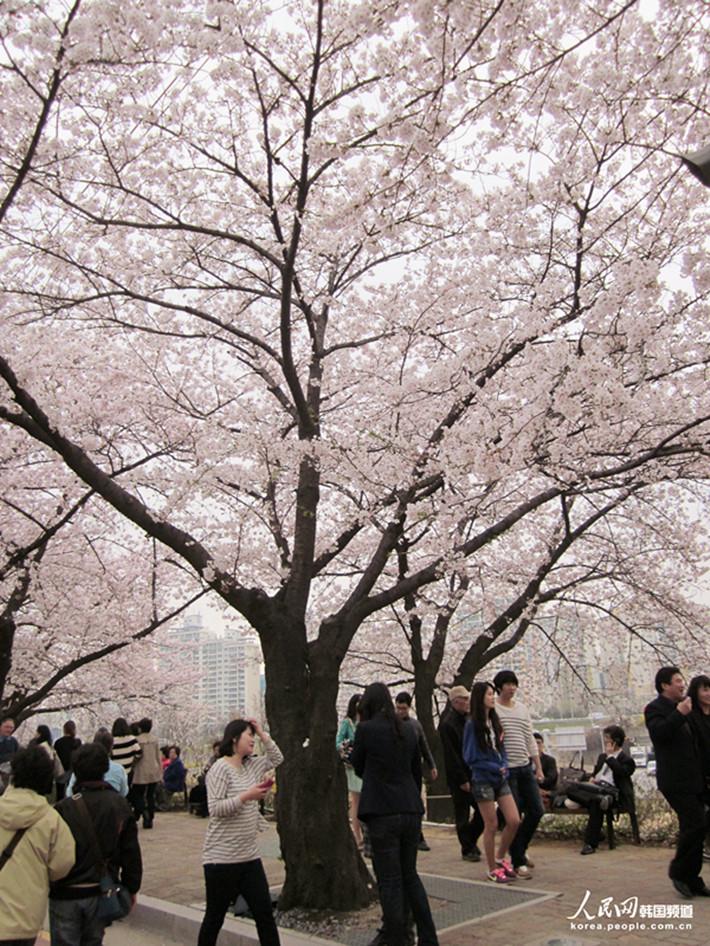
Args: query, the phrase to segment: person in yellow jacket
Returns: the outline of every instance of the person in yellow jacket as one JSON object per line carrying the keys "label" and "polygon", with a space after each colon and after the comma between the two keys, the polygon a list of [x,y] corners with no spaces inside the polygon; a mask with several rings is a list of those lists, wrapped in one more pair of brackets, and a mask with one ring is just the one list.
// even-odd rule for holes
{"label": "person in yellow jacket", "polygon": [[49,883],[67,875],[75,862],[75,843],[71,832],[65,821],[49,804],[45,795],[51,791],[54,772],[53,762],[43,748],[36,746],[19,751],[11,760],[11,784],[0,798],[0,852],[5,851],[13,840],[18,829],[26,829],[9,858],[0,870],[0,944],[12,943],[16,946],[33,946],[46,916]]}

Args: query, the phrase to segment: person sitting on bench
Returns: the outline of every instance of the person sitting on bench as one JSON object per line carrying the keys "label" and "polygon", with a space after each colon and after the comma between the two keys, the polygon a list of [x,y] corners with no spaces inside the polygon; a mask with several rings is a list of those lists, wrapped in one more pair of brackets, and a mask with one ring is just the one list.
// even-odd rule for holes
{"label": "person sitting on bench", "polygon": [[539,784],[540,792],[544,802],[545,799],[551,800],[554,796],[558,786],[559,776],[556,759],[545,752],[545,746],[544,739],[541,733],[536,731],[533,735],[538,747],[541,766],[544,778]]}
{"label": "person sitting on bench", "polygon": [[604,752],[599,755],[590,782],[576,782],[567,787],[567,797],[589,809],[589,816],[585,834],[584,845],[580,853],[584,855],[595,853],[601,839],[604,813],[618,802],[620,809],[631,812],[635,811],[634,789],[631,777],[636,767],[634,760],[622,747],[625,740],[625,732],[620,726],[612,725],[603,729]]}
{"label": "person sitting on bench", "polygon": [[180,747],[174,745],[169,748],[169,762],[163,772],[163,783],[166,795],[168,808],[172,806],[172,799],[174,794],[181,794],[184,798],[185,792],[187,771],[180,757]]}

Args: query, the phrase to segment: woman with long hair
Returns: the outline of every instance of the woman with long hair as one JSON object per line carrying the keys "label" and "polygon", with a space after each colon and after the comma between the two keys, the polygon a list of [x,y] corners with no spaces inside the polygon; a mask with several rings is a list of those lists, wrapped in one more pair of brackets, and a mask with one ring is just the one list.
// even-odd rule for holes
{"label": "woman with long hair", "polygon": [[42,746],[49,755],[53,755],[49,751],[53,746],[53,740],[50,728],[44,724],[39,724],[36,728],[36,734],[30,742],[30,746]]}
{"label": "woman with long hair", "polygon": [[426,893],[416,870],[417,853],[423,809],[417,781],[421,776],[420,755],[416,731],[398,720],[389,690],[383,683],[374,683],[367,687],[359,704],[360,722],[357,726],[351,760],[355,771],[362,779],[358,816],[367,825],[384,921],[384,941],[390,946],[405,946],[407,939],[407,914],[410,910],[416,925],[419,946],[438,946],[438,940]]}
{"label": "woman with long hair", "polygon": [[700,756],[704,782],[704,792],[703,797],[706,813],[704,858],[710,857],[710,676],[701,673],[690,680],[687,693],[691,700],[692,708],[688,718]]}
{"label": "woman with long hair", "polygon": [[[260,817],[259,802],[265,797],[273,783],[273,778],[267,778],[267,773],[283,762],[283,756],[274,742],[254,719],[236,719],[227,724],[219,750],[219,758],[210,768],[206,778],[209,819],[203,850],[203,864],[206,892],[206,909],[198,940],[198,946],[215,946],[229,905],[241,893],[255,920],[260,946],[279,946],[280,940],[273,914],[271,896],[256,841]],[[254,756],[255,737],[259,737],[266,755]]]}
{"label": "woman with long hair", "polygon": [[706,775],[710,778],[710,676],[701,674],[692,678],[688,686],[687,695],[691,698],[692,709],[690,717],[703,760],[703,769]]}
{"label": "woman with long hair", "polygon": [[[46,752],[52,763],[55,783],[65,778],[65,770],[53,746],[53,740],[50,728],[44,724],[39,724],[36,729],[36,736],[30,741],[29,745],[33,747],[40,747]],[[53,791],[56,786],[53,785]]]}
{"label": "woman with long hair", "polygon": [[[503,729],[495,709],[495,690],[492,684],[487,682],[476,682],[472,688],[470,717],[465,726],[463,740],[463,757],[471,772],[471,791],[484,821],[483,844],[488,867],[487,879],[496,883],[507,883],[515,879],[515,872],[507,857],[509,848],[519,826],[520,816],[507,780],[508,766],[503,740]],[[506,820],[495,857],[495,836],[498,824],[496,802]]]}
{"label": "woman with long hair", "polygon": [[356,774],[350,761],[350,756],[354,742],[357,723],[358,710],[361,694],[355,694],[350,697],[345,717],[340,724],[336,738],[336,747],[345,765],[349,800],[349,812],[351,828],[359,850],[363,848],[363,835],[357,813],[359,804],[362,781]]}

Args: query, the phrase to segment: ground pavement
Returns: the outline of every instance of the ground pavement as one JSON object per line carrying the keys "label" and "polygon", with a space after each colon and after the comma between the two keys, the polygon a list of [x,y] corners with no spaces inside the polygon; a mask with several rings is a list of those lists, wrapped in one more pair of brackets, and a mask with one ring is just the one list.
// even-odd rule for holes
{"label": "ground pavement", "polygon": [[[498,911],[473,922],[450,917],[441,898],[432,899],[442,946],[594,946],[598,944],[619,944],[623,946],[705,946],[710,940],[710,897],[684,901],[675,893],[666,876],[671,849],[631,845],[623,839],[613,852],[603,846],[592,856],[580,856],[581,840],[554,841],[536,840],[529,852],[535,864],[534,877],[499,890],[483,880],[483,866],[462,861],[455,835],[450,828],[429,826],[425,832],[432,851],[420,854],[419,869],[433,889],[446,889],[446,881],[436,881],[437,876],[471,882],[464,890],[469,901],[492,896]],[[186,907],[200,908],[204,897],[201,864],[201,847],[207,821],[181,812],[158,814],[153,831],[139,830],[145,867],[142,897],[168,901],[167,913]],[[106,935],[106,946],[161,946],[179,942],[194,946],[195,938],[172,939],[142,932],[125,923],[117,924]],[[273,825],[262,836],[264,862],[270,884],[281,884],[284,874]],[[519,905],[521,891],[531,903]],[[297,937],[304,944],[310,942],[307,937]],[[710,884],[710,864],[705,875]]]}

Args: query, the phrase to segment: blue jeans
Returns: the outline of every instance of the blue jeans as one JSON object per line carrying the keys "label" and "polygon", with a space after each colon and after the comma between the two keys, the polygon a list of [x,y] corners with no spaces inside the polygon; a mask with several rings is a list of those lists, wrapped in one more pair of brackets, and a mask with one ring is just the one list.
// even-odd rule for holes
{"label": "blue jeans", "polygon": [[508,779],[521,819],[520,826],[510,847],[510,854],[513,867],[517,868],[525,865],[527,848],[543,815],[544,811],[534,768],[531,764],[510,768]]}
{"label": "blue jeans", "polygon": [[410,909],[416,925],[419,946],[438,946],[438,940],[426,893],[416,870],[417,850],[421,827],[421,816],[413,813],[402,813],[369,817],[367,823],[372,851],[372,861],[377,881],[384,922],[384,930],[387,946],[404,946],[406,938],[406,917]]}
{"label": "blue jeans", "polygon": [[99,896],[69,900],[49,899],[50,934],[52,946],[101,946],[106,925],[105,921],[96,916],[99,904]]}

